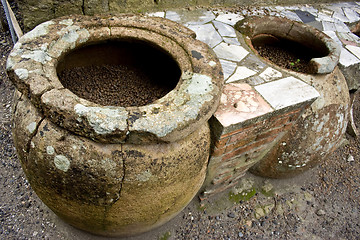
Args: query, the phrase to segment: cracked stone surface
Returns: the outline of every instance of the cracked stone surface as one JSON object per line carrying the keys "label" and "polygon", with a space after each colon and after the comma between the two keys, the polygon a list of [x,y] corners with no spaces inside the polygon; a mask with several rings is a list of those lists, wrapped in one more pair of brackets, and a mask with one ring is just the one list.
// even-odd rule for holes
{"label": "cracked stone surface", "polygon": [[[145,16],[127,15],[123,17],[87,17],[75,16],[71,18],[65,17],[43,23],[20,39],[11,53],[7,63],[8,73],[21,92],[29,94],[33,104],[42,108],[45,116],[58,125],[72,132],[95,140],[100,142],[121,143],[127,142],[137,144],[156,141],[161,142],[172,142],[184,137],[194,131],[208,120],[216,109],[219,101],[219,93],[223,84],[221,67],[219,61],[209,50],[207,45],[194,39],[195,34],[187,28],[165,19],[156,19]],[[182,74],[177,87],[164,97],[149,105],[130,108],[116,107],[107,107],[106,109],[99,105],[81,98],[64,88],[58,79],[56,73],[57,58],[85,42],[120,37],[140,38],[144,39],[168,50],[171,56],[179,63]],[[205,23],[216,17],[207,12],[201,11],[188,19],[204,19],[200,23]],[[42,43],[33,44],[38,38]],[[216,33],[214,26],[210,25]]]}
{"label": "cracked stone surface", "polygon": [[[209,50],[207,45],[195,39],[195,35],[192,31],[166,19],[156,19],[145,16],[125,15],[108,17],[85,17],[77,16],[55,19],[40,25],[20,39],[10,54],[7,64],[8,76],[18,88],[15,98],[14,140],[22,166],[32,187],[45,204],[62,219],[79,229],[106,236],[127,236],[144,232],[162,224],[172,218],[188,204],[199,190],[204,181],[210,148],[210,131],[207,121],[215,111],[219,103],[223,80],[220,62]],[[118,38],[140,38],[144,39],[166,49],[178,63],[182,73],[177,86],[165,96],[148,105],[131,107],[111,106],[102,106],[79,97],[69,90],[63,87],[58,78],[56,66],[60,57],[85,42],[99,42],[105,39]],[[95,61],[101,58],[92,57],[84,62]],[[84,63],[74,57],[70,61]]]}

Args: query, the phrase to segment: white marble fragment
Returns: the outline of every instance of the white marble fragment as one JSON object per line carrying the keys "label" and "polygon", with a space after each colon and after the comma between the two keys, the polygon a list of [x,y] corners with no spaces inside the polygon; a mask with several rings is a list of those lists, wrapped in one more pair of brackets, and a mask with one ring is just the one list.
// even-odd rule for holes
{"label": "white marble fragment", "polygon": [[336,28],[334,23],[332,22],[324,21],[322,22],[324,31],[336,31]]}
{"label": "white marble fragment", "polygon": [[219,44],[223,40],[212,24],[207,24],[203,25],[190,25],[189,28],[195,32],[197,37],[195,38],[207,44],[212,48]]}
{"label": "white marble fragment", "polygon": [[229,44],[238,45],[240,46],[241,45],[238,40],[237,38],[229,37],[223,37],[224,42]]}
{"label": "white marble fragment", "polygon": [[225,82],[227,83],[234,82],[240,80],[245,79],[252,76],[256,74],[256,72],[244,66],[238,66],[234,74]]}
{"label": "white marble fragment", "polygon": [[270,81],[275,80],[281,77],[282,77],[282,73],[281,72],[274,69],[270,67],[269,67],[263,72],[260,75],[258,75],[266,81]]}
{"label": "white marble fragment", "polygon": [[222,37],[236,37],[236,35],[235,31],[233,27],[227,24],[221,22],[215,21],[213,21],[213,23],[215,27],[218,31]]}
{"label": "white marble fragment", "polygon": [[221,22],[231,25],[235,25],[236,23],[245,18],[242,15],[233,13],[226,13],[220,12],[218,16],[217,16],[215,20]]}
{"label": "white marble fragment", "polygon": [[233,62],[225,60],[220,59],[220,62],[223,70],[224,76],[224,80],[228,79],[234,72],[237,66],[237,64]]}
{"label": "white marble fragment", "polygon": [[334,43],[335,42],[340,46],[342,46],[342,43],[339,39],[334,31],[324,31],[325,34],[329,36],[329,37],[333,39]]}
{"label": "white marble fragment", "polygon": [[246,57],[249,53],[249,52],[242,47],[240,46],[229,44],[223,42],[214,48],[214,50],[217,56],[222,59],[239,62],[240,61]]}
{"label": "white marble fragment", "polygon": [[165,16],[165,12],[150,12],[152,13],[147,13],[148,16],[155,17],[160,17],[164,18]]}
{"label": "white marble fragment", "polygon": [[344,8],[344,12],[346,16],[349,20],[351,22],[355,22],[360,20],[360,16],[359,13],[350,8]]}
{"label": "white marble fragment", "polygon": [[360,59],[360,47],[349,45],[344,46],[353,54],[359,59]]}
{"label": "white marble fragment", "polygon": [[339,62],[342,65],[346,67],[348,67],[352,65],[360,63],[360,60],[344,48],[342,48],[341,51]]}
{"label": "white marble fragment", "polygon": [[311,86],[303,82],[296,78],[292,77],[288,77],[282,79],[255,86],[255,88],[273,108],[277,110],[280,109],[316,98],[320,96],[318,92]]}

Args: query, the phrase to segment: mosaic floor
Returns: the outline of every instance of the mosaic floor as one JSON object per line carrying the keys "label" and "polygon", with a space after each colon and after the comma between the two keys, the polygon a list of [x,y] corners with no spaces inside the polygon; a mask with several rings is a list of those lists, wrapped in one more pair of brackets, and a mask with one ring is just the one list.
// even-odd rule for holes
{"label": "mosaic floor", "polygon": [[[224,127],[237,123],[308,100],[318,95],[309,85],[305,84],[288,72],[268,65],[258,57],[243,43],[239,42],[234,25],[247,16],[258,16],[267,15],[284,17],[310,25],[325,33],[341,46],[341,51],[339,63],[344,69],[356,65],[360,66],[360,38],[352,33],[348,25],[360,21],[360,2],[344,2],[346,3],[324,4],[316,6],[294,6],[256,7],[236,12],[216,11],[202,9],[188,10],[171,10],[163,12],[148,13],[152,16],[163,17],[181,23],[194,31],[198,39],[208,44],[214,51],[220,60],[224,73],[225,85],[221,103],[215,115]],[[240,96],[232,94],[236,88],[243,93],[247,92],[247,97],[237,104],[230,104]],[[280,88],[284,94],[278,94]]]}

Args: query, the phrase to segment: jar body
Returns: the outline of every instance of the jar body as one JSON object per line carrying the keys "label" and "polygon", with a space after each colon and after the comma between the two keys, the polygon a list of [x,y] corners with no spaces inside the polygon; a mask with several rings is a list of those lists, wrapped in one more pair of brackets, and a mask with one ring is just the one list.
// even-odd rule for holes
{"label": "jar body", "polygon": [[200,128],[186,137],[175,142],[137,145],[131,144],[109,144],[99,143],[84,137],[76,135],[64,129],[57,126],[42,115],[25,96],[17,92],[15,99],[14,128],[13,127],[14,142],[24,171],[32,187],[42,201],[61,218],[73,226],[96,234],[108,236],[128,236],[147,231],[166,222],[182,210],[192,199],[196,194],[204,181],[209,154],[210,134],[208,123],[203,124]]}
{"label": "jar body", "polygon": [[350,102],[349,95],[349,91],[345,79],[340,70],[336,67],[333,72],[326,74],[303,74],[291,72],[308,84],[312,85],[320,93],[320,97],[302,114],[294,125],[289,131],[269,153],[258,163],[249,170],[257,175],[274,178],[283,178],[295,176],[317,165],[339,146],[344,136],[346,130],[349,114],[349,106]]}

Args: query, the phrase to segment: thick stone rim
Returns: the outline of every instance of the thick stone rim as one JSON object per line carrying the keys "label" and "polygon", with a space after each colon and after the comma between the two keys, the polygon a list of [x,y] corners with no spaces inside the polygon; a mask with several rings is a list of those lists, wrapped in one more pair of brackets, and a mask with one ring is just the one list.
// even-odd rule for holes
{"label": "thick stone rim", "polygon": [[235,26],[235,28],[247,37],[247,42],[255,52],[256,52],[251,43],[251,39],[258,35],[265,34],[272,35],[290,40],[299,42],[299,39],[304,39],[312,44],[322,44],[327,49],[328,53],[326,56],[319,58],[314,58],[309,61],[314,71],[314,73],[323,74],[331,73],[338,64],[341,50],[339,46],[328,36],[322,32],[311,26],[285,18],[270,16],[264,16],[262,17],[249,17],[238,22]]}
{"label": "thick stone rim", "polygon": [[[96,141],[107,143],[130,143],[139,144],[147,142],[172,142],[181,139],[194,131],[211,117],[218,105],[223,83],[223,77],[220,63],[207,45],[195,39],[195,33],[185,27],[166,19],[137,15],[124,14],[119,16],[108,16],[104,17],[74,16],[58,18],[41,24],[23,36],[15,46],[10,55],[7,64],[7,70],[10,78],[21,92],[29,96],[32,103],[50,120],[56,124],[70,131],[82,136],[88,137]],[[179,65],[182,75],[176,88],[163,97],[148,105],[137,107],[102,106],[78,97],[70,91],[63,87],[57,76],[56,68],[60,58],[73,49],[86,44],[106,40],[123,38],[131,37],[150,42],[162,48],[170,54]]]}

